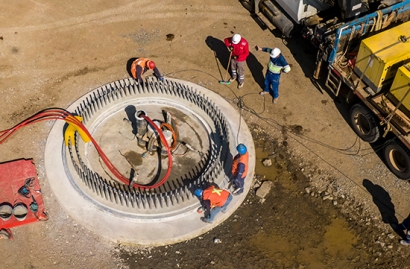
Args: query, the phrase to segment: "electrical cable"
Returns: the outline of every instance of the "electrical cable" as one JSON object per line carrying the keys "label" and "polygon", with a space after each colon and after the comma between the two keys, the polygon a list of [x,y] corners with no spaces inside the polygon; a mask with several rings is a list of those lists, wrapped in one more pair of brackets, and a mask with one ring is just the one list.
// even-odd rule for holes
{"label": "electrical cable", "polygon": [[[265,112],[265,100],[263,107],[262,112],[256,112],[252,109],[246,106],[246,104],[243,99],[247,96],[256,94],[258,93],[250,93],[239,96],[237,96],[234,91],[235,98],[231,100],[225,97],[222,97],[226,100],[231,103],[236,104],[240,111],[240,117],[239,121],[243,120],[242,119],[242,110],[246,111],[254,115],[259,119],[263,121],[269,125],[275,128],[279,127],[280,130],[286,129],[290,131],[290,136],[289,137],[299,144],[314,155],[332,168],[339,173],[353,184],[363,191],[368,192],[364,187],[357,183],[342,171],[338,168],[325,159],[319,154],[314,151],[302,142],[304,140],[314,143],[332,150],[344,155],[353,156],[358,156],[362,157],[372,153],[367,153],[363,155],[359,155],[359,152],[362,151],[361,146],[361,140],[356,136],[355,142],[349,147],[344,149],[334,147],[312,138],[308,137],[304,135],[294,133],[293,131],[286,126],[280,124],[276,121],[270,118],[264,118],[259,115]],[[383,144],[377,147],[373,152],[376,152],[382,149],[386,143],[390,143],[393,139],[390,139]],[[358,148],[353,154],[348,152],[358,143]],[[396,212],[397,215],[403,217],[402,215]],[[240,132],[240,124],[237,131]],[[377,200],[377,196],[372,198]],[[184,70],[174,72],[183,72]],[[196,71],[194,70],[185,70],[188,71]],[[302,138],[301,142],[298,138]],[[224,86],[229,88],[226,84]],[[206,74],[208,73],[200,71]]]}
{"label": "electrical cable", "polygon": [[[72,114],[64,109],[60,108],[50,108],[41,111],[28,118],[11,128],[6,130],[0,131],[0,144],[4,143],[9,137],[21,128],[37,122],[51,120],[63,120],[76,126],[88,137],[93,144],[104,163],[111,172],[119,180],[125,184],[129,184],[129,179],[122,175],[120,171],[115,167],[102,150],[98,144],[81,121]],[[141,185],[134,183],[131,187],[145,189],[152,189],[160,186],[165,183],[171,172],[172,164],[172,157],[169,146],[161,130],[152,120],[145,116],[141,116],[150,124],[151,124],[158,133],[161,141],[166,148],[168,157],[168,168],[164,177],[157,183],[149,186],[145,185]]]}

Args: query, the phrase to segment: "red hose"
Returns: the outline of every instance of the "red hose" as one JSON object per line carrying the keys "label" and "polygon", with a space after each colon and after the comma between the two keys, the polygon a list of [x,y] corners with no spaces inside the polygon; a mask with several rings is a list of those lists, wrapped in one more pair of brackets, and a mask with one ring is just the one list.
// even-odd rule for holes
{"label": "red hose", "polygon": [[[130,180],[121,174],[119,170],[115,167],[105,154],[92,136],[82,122],[69,112],[63,109],[59,108],[53,109],[47,109],[40,112],[23,121],[11,128],[6,130],[0,131],[0,145],[15,132],[24,126],[32,124],[40,121],[53,120],[64,120],[68,123],[71,123],[79,127],[90,139],[104,163],[107,167],[115,176],[118,179],[125,184],[129,184]],[[149,186],[142,185],[134,183],[131,187],[137,188],[148,189],[152,189],[160,186],[165,183],[169,176],[171,172],[172,164],[172,157],[169,146],[161,130],[152,120],[145,116],[142,116],[147,122],[153,126],[158,133],[160,137],[161,141],[165,146],[167,150],[168,160],[168,169],[164,177],[157,183],[153,185]]]}

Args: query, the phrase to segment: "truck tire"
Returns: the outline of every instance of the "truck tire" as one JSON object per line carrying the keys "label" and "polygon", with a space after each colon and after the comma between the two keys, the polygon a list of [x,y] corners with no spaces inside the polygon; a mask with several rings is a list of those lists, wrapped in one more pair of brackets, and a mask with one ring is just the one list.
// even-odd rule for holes
{"label": "truck tire", "polygon": [[400,179],[406,180],[410,179],[410,159],[409,150],[405,149],[401,142],[391,141],[384,149],[384,156],[386,163],[388,167],[392,172],[394,174]]}
{"label": "truck tire", "polygon": [[364,141],[370,143],[374,143],[379,139],[380,135],[380,129],[378,125],[375,117],[371,111],[366,107],[360,104],[356,104],[351,107],[350,113],[350,119],[352,127],[356,134]]}

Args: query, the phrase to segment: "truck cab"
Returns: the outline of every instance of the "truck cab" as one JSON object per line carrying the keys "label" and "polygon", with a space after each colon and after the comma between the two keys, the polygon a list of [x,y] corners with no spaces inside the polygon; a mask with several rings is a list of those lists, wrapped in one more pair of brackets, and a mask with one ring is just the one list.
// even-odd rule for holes
{"label": "truck cab", "polygon": [[312,0],[242,0],[253,6],[252,10],[262,22],[271,30],[276,29],[282,32],[283,36],[290,38],[294,30],[299,28],[299,26],[306,27],[311,27],[330,20],[339,22],[344,22],[353,19],[369,12],[401,2],[401,0]]}

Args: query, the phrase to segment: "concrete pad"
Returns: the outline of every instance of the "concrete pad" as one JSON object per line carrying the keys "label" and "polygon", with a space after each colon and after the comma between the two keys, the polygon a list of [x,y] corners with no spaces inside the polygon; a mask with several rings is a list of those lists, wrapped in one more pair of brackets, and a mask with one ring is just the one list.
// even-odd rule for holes
{"label": "concrete pad", "polygon": [[[218,214],[212,224],[203,223],[200,219],[201,215],[195,211],[200,205],[198,200],[190,194],[179,204],[173,207],[146,209],[127,207],[118,202],[111,203],[94,194],[91,188],[87,189],[76,171],[76,167],[71,163],[63,138],[64,121],[56,121],[48,137],[45,154],[46,173],[52,189],[61,205],[71,217],[84,226],[98,234],[116,242],[153,246],[171,244],[190,239],[203,234],[224,221],[240,206],[251,186],[255,165],[255,150],[251,134],[245,122],[237,111],[231,105],[218,95],[198,85],[188,82],[168,78],[165,83],[160,83],[158,87],[165,87],[174,83],[182,84],[209,100],[224,115],[229,131],[228,137],[212,137],[213,129],[218,127],[209,122],[209,116],[193,106],[183,102],[176,96],[165,95],[161,96],[148,90],[135,95],[117,97],[106,107],[96,113],[85,124],[94,136],[104,135],[100,128],[106,130],[104,126],[110,117],[118,117],[116,113],[128,105],[141,103],[148,108],[147,101],[154,105],[174,107],[176,111],[181,111],[191,117],[197,117],[196,121],[201,122],[202,134],[208,132],[210,144],[221,141],[230,146],[222,149],[226,156],[233,157],[237,153],[235,148],[238,143],[243,143],[247,146],[249,153],[249,170],[245,184],[245,192],[238,196],[234,196],[226,214]],[[222,188],[228,188],[225,172],[230,171],[230,162],[225,162],[227,167],[222,167],[222,173],[215,174],[215,182]],[[71,112],[75,112],[85,99],[95,96],[98,88],[73,103],[67,110]],[[115,137],[103,141],[101,147],[108,151],[121,144]],[[90,153],[92,149],[82,149],[90,159],[84,161],[97,170],[98,157]],[[122,80],[109,85],[121,85],[118,87],[129,87],[132,80]],[[215,156],[208,156],[211,162],[220,162]],[[115,120],[119,125],[114,127],[121,130],[121,125]],[[107,88],[107,84],[100,88]],[[99,171],[102,175],[105,171]],[[240,132],[236,134],[239,128]]]}

